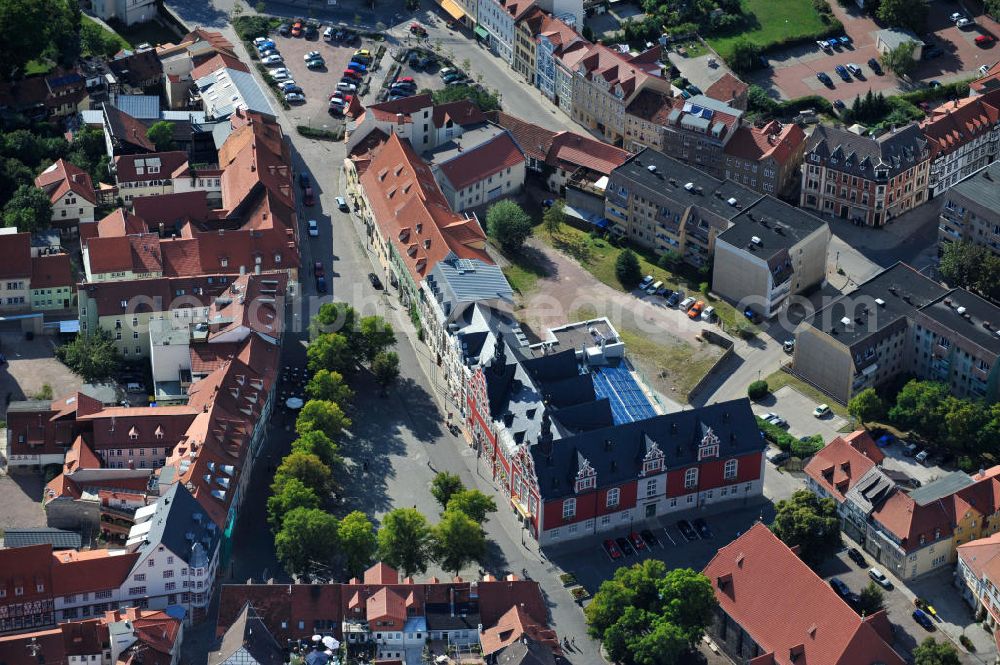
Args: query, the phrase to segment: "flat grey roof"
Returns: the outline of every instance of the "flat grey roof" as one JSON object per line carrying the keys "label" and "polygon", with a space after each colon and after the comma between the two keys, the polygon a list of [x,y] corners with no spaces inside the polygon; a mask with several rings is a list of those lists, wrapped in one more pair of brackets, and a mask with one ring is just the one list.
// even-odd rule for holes
{"label": "flat grey roof", "polygon": [[[1000,308],[964,289],[954,289],[920,309],[920,313],[963,336],[983,348],[1000,356]],[[962,312],[957,311],[961,306]]]}
{"label": "flat grey roof", "polygon": [[825,221],[806,211],[792,206],[774,198],[764,197],[759,200],[732,219],[733,226],[719,235],[719,238],[737,247],[745,247],[751,244],[751,239],[755,237],[760,239],[760,245],[754,245],[762,256],[772,256],[782,249],[789,250],[802,240],[826,225]]}
{"label": "flat grey roof", "polygon": [[975,204],[992,211],[1000,218],[1000,162],[993,162],[951,187],[945,195],[945,198],[963,197]]}
{"label": "flat grey roof", "polygon": [[919,505],[923,506],[951,495],[963,488],[973,484],[973,479],[967,474],[961,471],[954,471],[910,492],[910,497]]}

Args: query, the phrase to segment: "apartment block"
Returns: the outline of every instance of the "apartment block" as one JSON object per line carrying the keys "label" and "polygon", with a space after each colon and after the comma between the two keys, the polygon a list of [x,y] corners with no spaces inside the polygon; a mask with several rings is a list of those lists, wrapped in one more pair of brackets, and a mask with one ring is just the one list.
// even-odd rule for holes
{"label": "apartment block", "polygon": [[806,143],[799,205],[826,215],[864,225],[878,227],[890,220],[924,203],[929,197],[930,165],[933,148],[914,122],[900,129],[890,130],[875,138],[860,136],[846,129],[819,125]]}
{"label": "apartment block", "polygon": [[920,124],[920,129],[930,144],[932,152],[929,176],[930,197],[939,196],[957,183],[996,160],[1000,146],[1000,90],[977,96],[947,102],[934,109]]}
{"label": "apartment block", "polygon": [[1000,255],[1000,165],[994,162],[949,188],[944,195],[939,220],[938,245],[938,255],[943,254],[944,248],[951,242],[967,242],[986,247],[995,254]]}

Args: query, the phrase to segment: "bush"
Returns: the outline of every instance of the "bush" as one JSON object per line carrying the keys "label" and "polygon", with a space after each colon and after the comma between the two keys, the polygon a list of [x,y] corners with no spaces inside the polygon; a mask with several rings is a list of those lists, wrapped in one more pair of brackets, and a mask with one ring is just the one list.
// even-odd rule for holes
{"label": "bush", "polygon": [[756,401],[761,399],[770,393],[769,387],[766,381],[762,380],[758,380],[751,383],[748,387],[747,394],[750,399]]}
{"label": "bush", "polygon": [[270,30],[270,20],[265,16],[250,16],[242,15],[233,20],[232,24],[233,28],[241,40],[246,41],[251,41],[258,37],[266,37]]}
{"label": "bush", "polygon": [[917,104],[926,101],[937,101],[962,98],[968,96],[970,79],[960,81],[946,84],[936,87],[929,87],[923,88],[899,95],[897,97],[913,104]]}
{"label": "bush", "polygon": [[971,653],[973,653],[976,651],[975,647],[970,638],[963,634],[959,638],[960,642],[965,649]]}
{"label": "bush", "polygon": [[626,290],[631,290],[635,288],[642,279],[642,275],[641,266],[635,253],[628,249],[626,249],[617,257],[615,267],[615,273],[618,280]]}
{"label": "bush", "polygon": [[345,131],[343,126],[339,126],[333,130],[328,130],[318,129],[302,125],[298,125],[296,128],[299,134],[308,138],[323,140],[338,141],[343,140]]}
{"label": "bush", "polygon": [[792,437],[786,433],[792,440],[790,443],[790,451],[792,455],[801,459],[810,457],[823,448],[825,444],[821,435],[814,435],[809,437],[804,441]]}
{"label": "bush", "polygon": [[765,439],[775,445],[780,449],[798,458],[802,459],[812,456],[825,446],[820,435],[814,435],[802,441],[791,435],[782,428],[766,422],[758,416],[756,419],[758,427],[764,434]]}

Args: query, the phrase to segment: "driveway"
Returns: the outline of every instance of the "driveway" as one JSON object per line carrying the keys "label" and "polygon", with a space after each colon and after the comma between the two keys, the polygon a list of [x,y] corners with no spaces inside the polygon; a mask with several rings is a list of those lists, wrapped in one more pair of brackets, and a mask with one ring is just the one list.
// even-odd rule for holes
{"label": "driveway", "polygon": [[54,357],[55,344],[52,337],[45,335],[36,336],[33,340],[26,340],[21,332],[5,331],[0,334],[0,347],[8,360],[8,364],[0,368],[0,390],[4,399],[0,399],[0,412],[5,419],[7,404],[11,401],[30,399],[46,385],[50,386],[54,398],[68,395],[79,389],[83,382],[81,377],[74,374],[64,365]]}
{"label": "driveway", "polygon": [[769,412],[773,412],[786,419],[789,424],[788,433],[797,438],[817,434],[822,435],[824,442],[828,443],[840,434],[839,430],[847,425],[847,420],[832,413],[822,418],[813,417],[812,411],[819,405],[787,384],[752,407],[757,416]]}
{"label": "driveway", "polygon": [[[996,655],[996,647],[990,635],[977,625],[973,624],[971,611],[962,601],[957,590],[951,584],[951,570],[944,570],[909,584],[909,588],[898,581],[889,570],[879,567],[893,581],[895,588],[891,590],[883,590],[885,608],[889,619],[895,628],[893,646],[904,658],[910,658],[913,649],[928,636],[933,636],[938,640],[951,639],[959,652],[963,663],[992,663]],[[845,549],[823,562],[816,571],[825,580],[836,577],[843,581],[853,592],[858,593],[870,583],[866,568],[861,568],[847,557]],[[938,612],[941,619],[933,631],[926,630],[913,619],[914,599],[917,595],[928,600]],[[977,647],[977,654],[967,654],[958,643],[957,638],[964,630]],[[854,545],[845,539],[845,544]]]}

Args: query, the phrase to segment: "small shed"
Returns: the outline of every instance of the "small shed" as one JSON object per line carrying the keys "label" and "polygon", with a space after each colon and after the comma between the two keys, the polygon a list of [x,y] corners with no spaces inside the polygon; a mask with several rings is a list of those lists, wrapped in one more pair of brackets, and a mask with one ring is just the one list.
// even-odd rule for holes
{"label": "small shed", "polygon": [[889,28],[880,30],[876,33],[876,47],[879,54],[884,54],[895,49],[905,43],[910,42],[914,44],[913,60],[920,61],[922,57],[922,49],[925,45],[923,41],[915,34],[909,30],[894,28]]}

